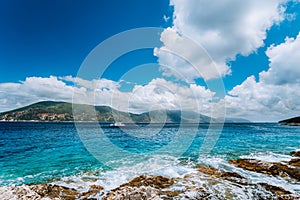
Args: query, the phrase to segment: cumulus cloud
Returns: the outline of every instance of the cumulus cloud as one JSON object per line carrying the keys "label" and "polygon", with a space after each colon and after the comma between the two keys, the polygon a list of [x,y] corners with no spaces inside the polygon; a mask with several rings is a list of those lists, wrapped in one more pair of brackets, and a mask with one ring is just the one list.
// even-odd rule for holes
{"label": "cumulus cloud", "polygon": [[[172,50],[178,48],[178,41],[182,40],[183,36],[190,38],[198,44],[204,47],[215,62],[215,66],[210,65],[206,66],[199,62],[194,63],[201,69],[202,75],[195,75],[195,70],[178,59],[178,56],[167,54],[156,50],[155,55],[157,55],[162,65],[170,66],[179,72],[192,79],[199,77],[207,80],[225,75],[230,73],[230,69],[226,64],[229,60],[234,60],[237,54],[248,55],[253,52],[258,48],[264,45],[264,40],[266,37],[266,31],[272,26],[281,22],[286,17],[284,5],[288,0],[271,0],[267,1],[255,0],[248,0],[244,1],[236,0],[214,1],[206,0],[192,0],[186,1],[176,0],[172,0],[170,4],[174,6],[173,21],[173,27],[167,29],[162,33],[161,40],[164,45],[161,50],[165,48]],[[191,43],[181,44],[182,49],[190,49],[190,54],[187,58],[203,57],[199,51],[195,51],[190,45]],[[172,71],[162,66],[162,70],[167,71],[166,74],[170,75]],[[218,69],[213,73],[209,70],[214,68]],[[169,32],[171,28],[176,34]],[[179,51],[180,55],[186,51]]]}
{"label": "cumulus cloud", "polygon": [[161,78],[156,78],[158,79],[153,79],[150,83],[144,86],[139,85],[135,86],[130,97],[129,101],[131,110],[135,112],[142,112],[138,109],[143,109],[148,108],[148,111],[152,110],[163,109],[171,109],[196,110],[200,112],[204,112],[209,113],[210,109],[204,106],[212,99],[215,93],[201,86],[198,86],[194,84],[190,84],[189,86],[185,86],[179,85]]}
{"label": "cumulus cloud", "polygon": [[23,106],[35,102],[45,100],[51,100],[70,101],[72,97],[73,92],[73,88],[67,85],[54,76],[50,76],[49,78],[34,77],[30,77],[26,78],[26,80],[19,83],[4,83],[0,84],[0,98],[2,102],[0,106],[0,111],[8,110]]}
{"label": "cumulus cloud", "polygon": [[238,117],[247,118],[253,121],[275,121],[286,118],[299,114],[300,106],[297,100],[300,98],[300,94],[294,92],[299,88],[299,86],[293,85],[288,86],[278,85],[274,85],[266,84],[261,82],[257,82],[253,76],[247,78],[241,85],[235,87],[224,99],[226,102],[227,114],[232,117]]}
{"label": "cumulus cloud", "polygon": [[167,76],[174,76],[189,83],[193,83],[195,78],[203,78],[206,80],[210,79],[217,78],[226,74],[229,73],[229,68],[225,64],[219,63],[215,63],[202,46],[199,45],[190,39],[181,35],[177,32],[170,28],[165,29],[161,35],[161,41],[163,41],[164,45],[163,47],[154,49],[154,55],[158,56],[158,60],[164,75]]}
{"label": "cumulus cloud", "polygon": [[114,90],[120,87],[120,84],[121,83],[110,80],[104,78],[96,80],[97,79],[90,80],[86,80],[78,77],[67,76],[63,77],[60,77],[61,80],[70,82],[77,86],[78,87],[83,87],[90,90],[96,90],[94,89],[101,90]]}
{"label": "cumulus cloud", "polygon": [[269,58],[270,64],[268,71],[261,72],[259,75],[259,80],[255,80],[255,76],[250,76],[240,85],[234,87],[224,99],[227,105],[227,113],[236,117],[246,117],[254,121],[274,121],[299,115],[300,109],[300,93],[298,92],[300,87],[300,67],[299,63],[300,51],[300,32],[296,39],[294,38],[286,38],[285,42],[276,46],[273,45],[267,49],[266,53]]}
{"label": "cumulus cloud", "polygon": [[277,46],[273,45],[267,49],[266,54],[269,58],[270,64],[270,69],[266,72],[262,72],[260,75],[261,81],[268,83],[279,85],[284,84],[300,84],[300,65],[299,61],[300,55],[300,32],[296,38],[286,38],[284,43]]}
{"label": "cumulus cloud", "polygon": [[73,92],[73,88],[65,83],[59,80],[58,79],[58,78],[54,76],[50,76],[49,78],[35,77],[29,77],[24,80],[26,81],[20,82],[22,83],[18,85],[20,90],[22,90],[23,93],[28,94],[34,95],[36,98],[47,99],[49,98],[54,100],[56,99],[65,100],[69,100]]}

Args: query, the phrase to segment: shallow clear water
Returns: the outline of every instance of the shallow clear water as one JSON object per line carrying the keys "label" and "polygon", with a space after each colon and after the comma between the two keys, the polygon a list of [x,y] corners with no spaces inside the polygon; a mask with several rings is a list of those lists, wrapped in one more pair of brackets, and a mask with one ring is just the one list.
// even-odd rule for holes
{"label": "shallow clear water", "polygon": [[[172,176],[181,176],[194,170],[190,166],[196,163],[202,163],[243,173],[243,170],[237,169],[227,164],[227,160],[242,157],[252,157],[270,161],[289,160],[289,152],[300,149],[300,127],[281,126],[277,124],[225,124],[220,135],[214,134],[214,128],[211,129],[213,135],[207,136],[208,125],[203,124],[196,128],[182,127],[165,127],[161,129],[157,127],[129,128],[123,129],[106,127],[102,129],[103,133],[99,135],[99,127],[92,124],[84,124],[79,127],[80,136],[74,124],[70,123],[0,123],[0,186],[16,184],[54,182],[70,182],[70,178],[74,183],[87,182],[90,178],[98,179],[99,184],[112,188],[139,174],[150,174]],[[209,154],[199,154],[201,147],[208,137],[214,137],[212,143],[213,147]],[[250,173],[253,180],[264,178],[268,182],[276,182],[280,184],[282,180],[278,179],[269,180],[267,176],[259,176]],[[94,153],[98,151],[98,160],[86,149],[84,145],[88,146],[90,151]],[[299,185],[293,184],[285,187],[290,187],[297,192]]]}

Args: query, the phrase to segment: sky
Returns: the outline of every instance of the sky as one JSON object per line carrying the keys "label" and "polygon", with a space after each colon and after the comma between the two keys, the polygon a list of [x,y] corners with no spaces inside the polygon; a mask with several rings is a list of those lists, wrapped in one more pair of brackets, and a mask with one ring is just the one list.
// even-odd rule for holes
{"label": "sky", "polygon": [[[42,1],[34,0],[2,0],[0,6],[0,112],[17,108],[40,101],[49,100],[112,106],[117,109],[137,113],[158,109],[176,109],[196,111],[209,116],[218,117],[243,118],[258,122],[272,122],[300,115],[300,61],[300,0],[271,0],[267,1],[253,0],[227,0],[221,1],[213,0],[142,0],[106,1],[87,0]],[[101,74],[97,69],[91,72],[96,76],[91,79],[80,76],[80,71],[102,44],[117,35],[129,30],[138,30],[145,27],[157,27],[158,41],[154,47],[138,49],[121,54],[107,66],[101,66],[105,71]],[[108,52],[117,52],[127,45],[135,44],[136,39],[147,40],[147,34],[140,34],[136,37],[126,38],[116,46],[109,46]],[[105,51],[96,55],[97,61],[105,60]]]}

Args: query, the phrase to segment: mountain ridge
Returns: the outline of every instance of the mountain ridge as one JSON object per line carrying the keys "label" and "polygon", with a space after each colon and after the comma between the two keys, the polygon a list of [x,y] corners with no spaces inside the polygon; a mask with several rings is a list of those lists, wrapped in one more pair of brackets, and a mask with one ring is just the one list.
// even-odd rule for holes
{"label": "mountain ridge", "polygon": [[[64,102],[46,101],[42,101],[24,107],[0,113],[0,121],[23,121],[56,122],[67,122],[72,121],[114,123],[114,122],[135,123],[197,123],[209,123],[211,119],[210,117],[194,112],[190,111],[170,110],[156,110],[139,114],[129,113],[119,111],[108,106],[95,106],[83,104],[75,104]],[[75,109],[73,111],[73,105]]]}

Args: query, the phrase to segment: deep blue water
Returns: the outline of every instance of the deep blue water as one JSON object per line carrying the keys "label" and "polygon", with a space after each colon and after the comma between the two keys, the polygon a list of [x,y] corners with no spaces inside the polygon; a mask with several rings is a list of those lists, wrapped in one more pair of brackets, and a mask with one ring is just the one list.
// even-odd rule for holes
{"label": "deep blue water", "polygon": [[[123,161],[117,164],[121,165],[126,159],[130,160],[129,164],[133,162],[140,162],[142,157],[158,153],[161,154],[168,154],[183,159],[197,160],[202,147],[205,141],[213,141],[208,144],[212,146],[211,150],[207,156],[220,156],[226,159],[238,158],[240,156],[270,152],[280,154],[288,155],[290,151],[300,149],[300,127],[281,126],[277,124],[225,124],[219,136],[217,130],[211,129],[212,134],[207,136],[208,125],[203,124],[196,128],[165,127],[161,129],[158,127],[149,127],[121,129],[117,128],[103,128],[103,135],[98,133],[99,127],[92,124],[82,124],[79,128],[79,134],[74,124],[70,123],[12,123],[4,122],[0,124],[0,186],[5,185],[29,183],[41,183],[56,180],[62,177],[80,174],[91,171],[106,170],[115,170],[104,163]],[[98,160],[86,149],[85,144],[92,153],[99,152],[96,156]]]}

